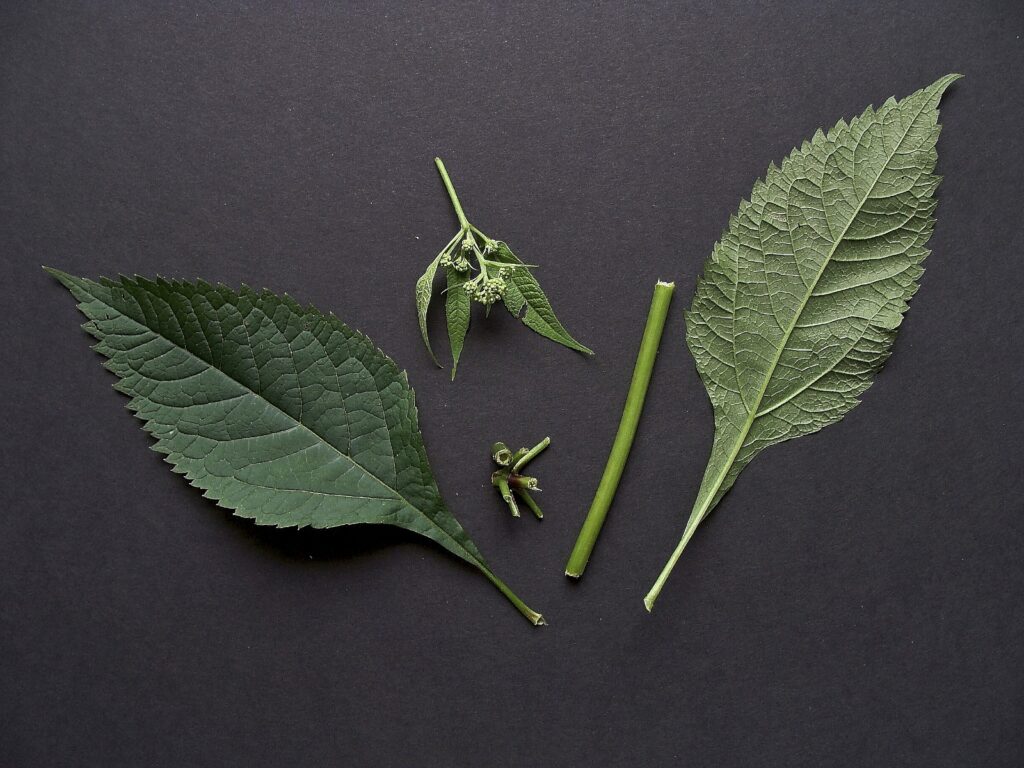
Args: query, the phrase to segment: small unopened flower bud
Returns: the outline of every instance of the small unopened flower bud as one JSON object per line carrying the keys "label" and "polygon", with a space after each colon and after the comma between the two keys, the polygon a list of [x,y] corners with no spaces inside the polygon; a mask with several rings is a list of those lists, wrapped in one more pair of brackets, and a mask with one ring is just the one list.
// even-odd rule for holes
{"label": "small unopened flower bud", "polygon": [[472,251],[474,246],[473,238],[468,234],[463,241],[461,247],[463,252],[468,253]]}
{"label": "small unopened flower bud", "polygon": [[488,306],[494,303],[504,295],[507,285],[504,279],[498,277],[496,278],[489,278],[478,285],[475,292],[474,297],[478,301]]}

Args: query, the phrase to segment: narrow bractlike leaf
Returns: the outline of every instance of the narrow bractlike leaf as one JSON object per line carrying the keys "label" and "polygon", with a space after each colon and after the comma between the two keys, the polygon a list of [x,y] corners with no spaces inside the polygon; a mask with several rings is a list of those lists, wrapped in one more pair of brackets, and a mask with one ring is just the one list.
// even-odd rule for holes
{"label": "narrow bractlike leaf", "polygon": [[460,271],[450,265],[446,267],[447,287],[445,296],[446,302],[446,319],[451,352],[453,359],[451,377],[454,381],[465,338],[470,324],[471,306],[471,299],[464,289],[465,283],[469,280],[469,273]]}
{"label": "narrow bractlike leaf", "polygon": [[442,367],[431,347],[427,326],[427,316],[429,304],[433,293],[433,282],[437,268],[442,258],[440,253],[428,266],[425,272],[417,281],[415,287],[415,294],[419,326],[423,341],[435,365]]}
{"label": "narrow bractlike leaf", "polygon": [[403,372],[368,339],[333,317],[299,305],[289,297],[243,287],[240,292],[209,284],[135,278],[94,281],[48,270],[72,292],[88,321],[83,327],[100,342],[94,348],[109,359],[106,364],[120,379],[114,386],[131,398],[129,405],[174,469],[216,503],[263,526],[328,528],[359,523],[390,524],[421,534],[478,568],[534,623],[543,622],[493,574],[463,528],[444,505],[429,465],[419,428],[413,393]]}
{"label": "narrow bractlike leaf", "polygon": [[854,407],[890,354],[898,326],[917,288],[934,222],[939,100],[958,75],[950,75],[900,101],[891,100],[804,143],[755,185],[749,202],[743,202],[707,261],[687,321],[687,341],[714,408],[715,435],[709,463],[682,538],[645,601],[649,610],[692,534],[735,481],[742,469],[765,447],[817,431],[839,420]]}
{"label": "narrow bractlike leaf", "polygon": [[[543,336],[567,347],[587,355],[594,355],[591,350],[574,339],[559,321],[538,282],[529,269],[512,269],[508,281],[508,287],[503,298],[506,307],[511,314],[522,319],[525,325]],[[519,265],[523,264],[505,243],[498,240],[495,260],[501,263]]]}

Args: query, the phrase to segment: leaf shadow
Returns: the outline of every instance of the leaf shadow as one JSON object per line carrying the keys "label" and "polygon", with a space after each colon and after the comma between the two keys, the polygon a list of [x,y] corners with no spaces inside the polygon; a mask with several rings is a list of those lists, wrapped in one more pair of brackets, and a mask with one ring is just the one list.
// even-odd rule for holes
{"label": "leaf shadow", "polygon": [[279,560],[293,562],[307,562],[311,560],[323,562],[353,561],[400,545],[415,544],[420,547],[425,543],[419,535],[391,525],[365,524],[349,525],[326,529],[302,528],[280,528],[258,525],[249,520],[235,516],[218,506],[215,511],[222,524],[230,533],[262,550],[266,554]]}

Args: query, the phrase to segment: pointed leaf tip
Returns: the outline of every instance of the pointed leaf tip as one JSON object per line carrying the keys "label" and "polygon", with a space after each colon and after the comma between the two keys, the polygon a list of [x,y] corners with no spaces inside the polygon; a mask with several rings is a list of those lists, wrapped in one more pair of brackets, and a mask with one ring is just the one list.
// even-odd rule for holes
{"label": "pointed leaf tip", "polygon": [[952,84],[964,77],[964,75],[957,73],[950,73],[940,78],[925,89],[929,93],[936,98],[940,98]]}

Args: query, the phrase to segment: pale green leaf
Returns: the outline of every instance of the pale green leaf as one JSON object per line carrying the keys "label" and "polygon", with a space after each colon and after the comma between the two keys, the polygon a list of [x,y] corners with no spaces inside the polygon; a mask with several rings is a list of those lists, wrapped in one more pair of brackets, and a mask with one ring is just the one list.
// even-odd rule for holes
{"label": "pale green leaf", "polygon": [[114,386],[131,398],[129,405],[156,441],[152,447],[205,496],[242,517],[270,526],[328,528],[359,523],[391,524],[425,536],[481,570],[530,620],[539,621],[492,573],[469,536],[444,505],[431,471],[417,421],[417,408],[405,374],[365,336],[312,307],[303,308],[289,297],[244,288],[239,292],[209,284],[135,278],[94,281],[48,270],[72,292],[88,321],[83,327],[100,341],[94,348],[109,359],[106,364],[120,379]]}
{"label": "pale green leaf", "polygon": [[451,377],[454,381],[465,338],[470,324],[471,308],[471,299],[463,287],[470,277],[467,272],[461,272],[451,266],[446,266],[447,283],[446,300],[446,310],[447,328],[453,361]]}
{"label": "pale green leaf", "polygon": [[442,367],[431,347],[427,325],[427,313],[433,290],[433,282],[437,268],[444,254],[439,254],[428,266],[425,272],[417,281],[415,285],[415,295],[419,326],[422,338],[432,360],[438,367]]}
{"label": "pale green leaf", "polygon": [[685,534],[646,602],[651,604],[694,531],[757,454],[769,446],[816,431],[839,420],[854,407],[888,357],[899,325],[919,282],[934,221],[939,99],[958,75],[950,75],[900,101],[889,99],[878,109],[869,108],[848,124],[842,121],[825,134],[819,131],[755,185],[749,202],[744,201],[707,261],[687,318],[687,340],[714,408],[715,434],[711,456]]}
{"label": "pale green leaf", "polygon": [[[508,285],[503,300],[506,307],[513,316],[520,317],[525,325],[543,336],[567,347],[587,355],[594,355],[591,350],[574,339],[558,320],[546,296],[531,271],[525,268],[513,268],[507,281]],[[505,243],[498,240],[495,260],[502,263],[513,265],[523,264]]]}

